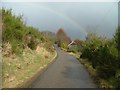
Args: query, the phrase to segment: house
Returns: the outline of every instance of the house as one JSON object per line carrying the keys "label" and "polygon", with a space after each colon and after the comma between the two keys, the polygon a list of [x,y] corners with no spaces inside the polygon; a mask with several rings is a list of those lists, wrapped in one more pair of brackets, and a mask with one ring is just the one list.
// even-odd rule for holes
{"label": "house", "polygon": [[74,40],[76,41],[71,41],[68,45],[68,51],[77,52],[75,51],[80,51],[81,49],[81,44],[80,40]]}
{"label": "house", "polygon": [[68,44],[68,48],[75,45],[76,47],[76,42],[75,41],[72,41]]}

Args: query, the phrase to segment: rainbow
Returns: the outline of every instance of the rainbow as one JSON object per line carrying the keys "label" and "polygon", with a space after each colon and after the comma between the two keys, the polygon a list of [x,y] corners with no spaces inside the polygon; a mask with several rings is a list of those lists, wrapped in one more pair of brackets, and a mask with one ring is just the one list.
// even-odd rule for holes
{"label": "rainbow", "polygon": [[42,9],[45,10],[49,11],[49,12],[54,14],[67,21],[73,25],[77,28],[86,36],[87,36],[87,31],[78,23],[74,20],[68,16],[62,13],[52,9],[46,6],[42,5],[43,6],[39,6],[37,5],[33,4],[31,5],[37,6],[37,7]]}

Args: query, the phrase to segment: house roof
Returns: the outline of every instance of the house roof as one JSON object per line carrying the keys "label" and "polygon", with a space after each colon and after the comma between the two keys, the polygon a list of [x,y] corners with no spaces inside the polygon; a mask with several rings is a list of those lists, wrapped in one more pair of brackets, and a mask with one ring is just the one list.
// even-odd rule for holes
{"label": "house roof", "polygon": [[75,41],[71,41],[69,45],[68,46],[68,47],[72,45],[75,45],[76,44]]}

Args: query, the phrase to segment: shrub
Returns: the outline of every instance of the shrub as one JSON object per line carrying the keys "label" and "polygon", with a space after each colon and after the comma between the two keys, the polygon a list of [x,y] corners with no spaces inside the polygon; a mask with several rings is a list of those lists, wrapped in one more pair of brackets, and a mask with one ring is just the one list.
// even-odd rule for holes
{"label": "shrub", "polygon": [[22,52],[24,48],[24,44],[19,42],[20,41],[13,40],[11,43],[12,49],[12,53],[14,53],[18,55],[20,55]]}
{"label": "shrub", "polygon": [[[2,17],[3,15],[2,20],[3,23],[2,36],[3,43],[2,43],[4,46],[4,43],[9,42],[11,44],[12,48],[12,52],[16,54],[18,54],[22,53],[22,52],[26,45],[31,49],[33,50],[36,49],[36,48],[38,44],[38,43],[42,43],[44,42],[47,47],[47,43],[48,45],[47,49],[48,47],[51,48],[52,46],[51,44],[53,43],[50,44],[51,41],[48,42],[47,37],[46,39],[44,35],[42,35],[42,34],[38,29],[31,27],[27,26],[23,23],[22,16],[16,16],[12,14],[12,10],[10,9],[11,10],[7,10],[3,8],[2,9]],[[29,41],[28,38],[25,37],[29,36],[32,37]]]}
{"label": "shrub", "polygon": [[57,32],[56,35],[58,43],[61,44],[59,43],[64,43],[69,44],[71,41],[70,37],[68,37],[64,30],[65,29],[60,28]]}
{"label": "shrub", "polygon": [[66,43],[61,43],[60,47],[61,45],[61,48],[63,48],[67,50],[68,47]]}
{"label": "shrub", "polygon": [[69,52],[77,53],[78,51],[78,47],[77,46],[74,46],[70,47],[66,50]]}
{"label": "shrub", "polygon": [[117,49],[120,51],[120,25],[116,31],[115,35],[114,36],[114,41],[115,39]]}
{"label": "shrub", "polygon": [[28,45],[29,48],[33,50],[35,50],[37,46],[38,43],[36,42],[35,38],[32,38],[29,44]]}
{"label": "shrub", "polygon": [[54,52],[53,43],[50,39],[46,37],[45,39],[46,41],[44,46],[46,49],[47,50],[50,52]]}
{"label": "shrub", "polygon": [[116,71],[114,70],[116,69],[110,66],[106,66],[108,65],[104,66],[98,66],[97,68],[97,72],[98,76],[102,78],[107,79],[113,76],[115,76]]}
{"label": "shrub", "polygon": [[88,60],[92,62],[93,69],[94,68],[96,68],[98,73],[98,75],[99,77],[107,79],[107,78],[114,77],[119,64],[118,63],[118,59],[116,53],[117,55],[117,50],[115,48],[114,42],[110,40],[108,40],[99,36],[92,34],[92,37],[90,34],[89,37],[88,36],[86,40],[82,45],[82,57],[87,58],[88,58]]}

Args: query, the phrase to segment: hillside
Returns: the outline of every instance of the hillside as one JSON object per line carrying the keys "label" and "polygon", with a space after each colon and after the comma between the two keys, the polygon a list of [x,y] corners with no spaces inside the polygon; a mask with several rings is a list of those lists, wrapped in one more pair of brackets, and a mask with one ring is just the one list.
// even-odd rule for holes
{"label": "hillside", "polygon": [[56,39],[56,34],[54,32],[46,31],[42,31],[41,33],[46,37],[50,39],[52,39],[50,40],[54,42],[53,43],[55,42],[57,38]]}
{"label": "hillside", "polygon": [[53,43],[49,38],[44,36],[39,30],[33,27],[27,26],[23,21],[22,16],[16,16],[12,14],[12,10],[10,9],[11,10],[2,9],[2,22],[3,26],[2,33],[2,48],[3,66],[3,87],[7,88],[11,87],[12,88],[16,87],[20,85],[31,77],[43,68],[47,66],[47,64],[51,62],[55,56],[56,54],[55,49],[54,51]]}

